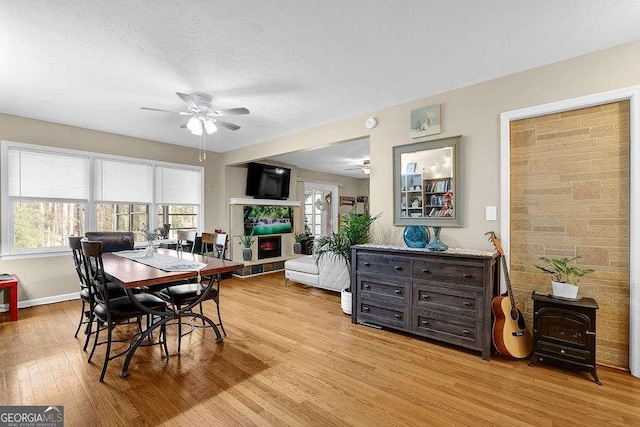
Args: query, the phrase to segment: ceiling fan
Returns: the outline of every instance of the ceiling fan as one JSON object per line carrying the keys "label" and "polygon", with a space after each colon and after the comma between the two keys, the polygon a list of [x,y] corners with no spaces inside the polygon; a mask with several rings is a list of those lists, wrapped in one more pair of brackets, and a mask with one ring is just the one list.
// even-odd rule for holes
{"label": "ceiling fan", "polygon": [[175,93],[186,103],[188,111],[176,111],[145,107],[140,108],[145,110],[165,112],[185,116],[190,116],[188,120],[180,126],[183,128],[187,128],[193,135],[202,136],[200,144],[200,161],[206,158],[205,135],[215,133],[219,126],[226,128],[233,131],[240,129],[241,127],[235,124],[217,119],[222,116],[239,115],[244,115],[249,114],[249,110],[245,108],[236,108],[215,110],[211,103],[213,98],[208,94],[200,92],[196,92],[189,94],[178,92]]}
{"label": "ceiling fan", "polygon": [[370,173],[370,160],[362,160],[362,164],[355,165],[355,167],[344,169],[345,171],[354,170],[361,170],[364,174],[369,175]]}

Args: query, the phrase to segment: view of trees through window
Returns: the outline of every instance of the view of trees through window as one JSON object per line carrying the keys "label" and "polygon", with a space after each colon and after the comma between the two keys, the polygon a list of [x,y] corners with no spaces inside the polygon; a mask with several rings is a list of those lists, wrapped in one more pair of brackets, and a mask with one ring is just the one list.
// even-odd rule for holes
{"label": "view of trees through window", "polygon": [[169,236],[171,238],[176,238],[176,230],[197,230],[198,219],[197,221],[198,210],[197,206],[179,205],[168,205],[166,206],[158,206],[157,219],[157,223],[159,227],[166,223],[171,225]]}
{"label": "view of trees through window", "polygon": [[[124,204],[109,204],[103,203],[96,205],[96,209],[97,231],[138,231],[146,228],[149,223],[149,206],[145,204],[140,205]],[[146,239],[142,233],[134,233],[135,237],[135,241],[145,241]]]}
{"label": "view of trees through window", "polygon": [[14,237],[15,247],[21,249],[56,247],[68,245],[68,235],[80,236],[84,235],[84,226],[85,206],[81,203],[46,202],[38,201],[16,201],[14,205]]}

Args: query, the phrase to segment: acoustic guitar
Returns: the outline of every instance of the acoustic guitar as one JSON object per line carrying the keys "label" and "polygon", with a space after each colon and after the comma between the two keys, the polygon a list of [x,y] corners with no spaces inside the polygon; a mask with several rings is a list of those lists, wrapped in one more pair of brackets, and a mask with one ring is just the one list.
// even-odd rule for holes
{"label": "acoustic guitar", "polygon": [[493,342],[498,352],[503,355],[518,358],[526,358],[530,353],[532,349],[532,338],[530,330],[526,326],[522,311],[522,306],[519,304],[515,304],[504,251],[498,238],[493,231],[484,234],[489,235],[489,239],[499,253],[504,271],[507,288],[507,296],[499,296],[494,298],[492,302],[492,309],[495,316],[495,320],[493,328]]}

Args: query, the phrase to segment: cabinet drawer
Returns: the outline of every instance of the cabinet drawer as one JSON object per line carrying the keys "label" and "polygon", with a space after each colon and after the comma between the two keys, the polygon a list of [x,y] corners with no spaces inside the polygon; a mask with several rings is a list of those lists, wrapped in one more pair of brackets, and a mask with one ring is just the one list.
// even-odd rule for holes
{"label": "cabinet drawer", "polygon": [[569,361],[588,364],[591,363],[591,353],[588,351],[565,346],[560,345],[543,341],[537,341],[537,354],[545,354],[563,359]]}
{"label": "cabinet drawer", "polygon": [[463,316],[481,319],[482,315],[483,300],[480,293],[460,291],[452,289],[423,284],[413,284],[413,305],[415,308],[428,309],[433,309]]}
{"label": "cabinet drawer", "polygon": [[462,345],[467,347],[476,348],[480,348],[482,344],[481,323],[470,319],[437,313],[425,310],[419,310],[415,309],[413,312],[413,330],[419,334],[424,336],[438,339],[445,342]]}
{"label": "cabinet drawer", "polygon": [[357,267],[358,273],[370,273],[393,276],[396,277],[411,277],[411,259],[412,258],[392,255],[365,253],[357,253]]}
{"label": "cabinet drawer", "polygon": [[362,320],[385,326],[390,326],[407,330],[409,329],[409,322],[410,318],[409,313],[409,308],[400,306],[391,305],[365,299],[358,298],[357,307],[357,314]]}
{"label": "cabinet drawer", "polygon": [[411,283],[407,280],[389,280],[374,276],[358,275],[357,282],[357,293],[363,298],[368,300],[372,299],[385,301],[395,305],[410,306],[411,302]]}
{"label": "cabinet drawer", "polygon": [[455,263],[450,263],[445,260],[414,260],[412,272],[414,279],[469,286],[479,287],[483,287],[484,279],[484,268],[478,265]]}

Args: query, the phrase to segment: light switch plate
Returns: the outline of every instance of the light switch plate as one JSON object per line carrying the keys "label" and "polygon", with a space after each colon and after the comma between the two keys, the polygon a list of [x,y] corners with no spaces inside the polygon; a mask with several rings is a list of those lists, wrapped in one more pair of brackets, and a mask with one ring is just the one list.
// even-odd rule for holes
{"label": "light switch plate", "polygon": [[486,220],[489,221],[496,221],[497,219],[497,207],[495,206],[487,206],[485,207],[486,211]]}

